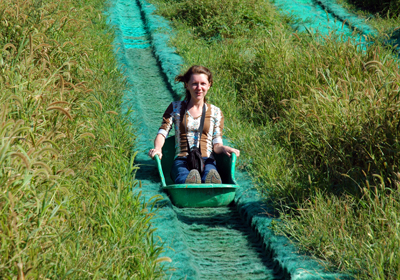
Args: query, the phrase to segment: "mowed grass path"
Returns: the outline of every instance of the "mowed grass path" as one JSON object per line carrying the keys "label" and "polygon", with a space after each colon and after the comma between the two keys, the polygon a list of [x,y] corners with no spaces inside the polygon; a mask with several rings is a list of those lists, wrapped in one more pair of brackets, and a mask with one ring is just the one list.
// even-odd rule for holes
{"label": "mowed grass path", "polygon": [[184,69],[193,64],[201,64],[210,67],[215,72],[215,83],[209,95],[212,102],[223,109],[227,122],[227,135],[242,152],[241,165],[251,172],[261,191],[281,209],[282,223],[276,225],[276,230],[296,240],[301,248],[327,261],[332,265],[361,279],[397,279],[400,272],[400,220],[399,161],[400,157],[399,132],[400,78],[399,67],[390,49],[377,41],[361,53],[353,40],[333,35],[323,37],[317,34],[293,34],[289,24],[297,19],[282,16],[270,2],[258,0],[192,0],[188,1],[152,0],[161,14],[172,21],[177,32],[173,43],[185,61]]}
{"label": "mowed grass path", "polygon": [[75,0],[57,1],[47,0],[39,1],[31,0],[23,1],[5,0],[0,2],[0,273],[1,279],[83,279],[155,279],[161,275],[159,255],[162,249],[154,242],[150,228],[152,200],[144,204],[139,195],[132,195],[132,189],[138,187],[139,182],[135,180],[134,149],[136,137],[131,124],[119,111],[123,93],[126,88],[126,83],[115,62],[112,45],[114,32],[106,25],[103,14],[105,1],[97,0],[81,1]]}

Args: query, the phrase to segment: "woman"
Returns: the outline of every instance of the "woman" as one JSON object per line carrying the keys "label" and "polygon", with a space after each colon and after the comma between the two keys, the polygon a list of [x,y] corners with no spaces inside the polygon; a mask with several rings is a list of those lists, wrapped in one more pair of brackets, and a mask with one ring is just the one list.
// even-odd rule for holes
{"label": "woman", "polygon": [[[179,82],[183,82],[186,90],[185,101],[180,101],[172,102],[166,110],[163,116],[162,124],[156,137],[154,143],[154,148],[150,150],[148,154],[152,158],[157,154],[162,158],[162,149],[166,138],[174,123],[175,132],[176,149],[175,158],[171,172],[171,176],[176,184],[191,183],[221,183],[221,178],[217,171],[215,161],[212,155],[213,152],[218,154],[224,153],[230,156],[233,152],[239,157],[240,151],[236,149],[223,145],[222,138],[222,132],[224,121],[223,114],[219,108],[211,104],[206,103],[206,96],[213,82],[210,70],[202,66],[192,66],[185,74],[177,76],[175,80]],[[188,144],[191,148],[198,147],[205,162],[205,167],[202,175],[196,169],[190,170],[187,167],[187,163],[186,159],[189,151]],[[204,126],[200,136],[199,130],[202,114],[205,108]]]}

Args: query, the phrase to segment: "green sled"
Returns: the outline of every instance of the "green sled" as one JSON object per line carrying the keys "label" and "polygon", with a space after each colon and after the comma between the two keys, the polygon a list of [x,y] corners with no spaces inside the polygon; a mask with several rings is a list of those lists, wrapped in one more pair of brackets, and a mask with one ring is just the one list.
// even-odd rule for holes
{"label": "green sled", "polygon": [[217,165],[217,169],[222,179],[222,184],[175,184],[170,177],[170,173],[175,154],[175,136],[171,136],[166,139],[163,149],[163,156],[160,161],[158,154],[154,157],[156,161],[162,185],[162,189],[168,193],[173,204],[178,207],[188,207],[192,208],[201,207],[213,207],[226,206],[234,200],[236,188],[239,188],[235,180],[235,173],[236,155],[232,153],[231,157],[224,154],[216,154],[215,157]]}

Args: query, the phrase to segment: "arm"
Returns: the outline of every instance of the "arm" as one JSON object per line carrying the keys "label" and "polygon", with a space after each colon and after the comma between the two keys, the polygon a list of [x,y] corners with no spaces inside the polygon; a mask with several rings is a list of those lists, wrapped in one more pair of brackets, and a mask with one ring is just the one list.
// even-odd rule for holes
{"label": "arm", "polygon": [[160,128],[159,129],[158,133],[154,141],[154,148],[149,150],[148,155],[152,158],[157,154],[158,154],[160,159],[162,158],[162,148],[165,142],[165,140],[168,135],[168,134],[172,127],[173,121],[173,115],[172,117],[173,109],[173,103],[171,103],[163,115],[163,120]]}
{"label": "arm", "polygon": [[235,153],[237,157],[240,155],[240,151],[236,149],[226,146],[223,145],[222,136],[222,132],[224,125],[224,117],[221,111],[219,109],[219,114],[217,114],[216,118],[214,131],[213,136],[213,149],[216,154],[224,153],[230,157],[232,153]]}
{"label": "arm", "polygon": [[165,138],[163,134],[160,133],[159,135],[158,133],[154,141],[154,148],[149,150],[149,151],[148,155],[152,158],[157,154],[158,154],[161,160],[162,156],[162,148],[165,142]]}
{"label": "arm", "polygon": [[230,157],[232,153],[235,153],[238,158],[240,154],[240,151],[231,147],[222,145],[221,143],[216,143],[218,144],[214,144],[213,148],[215,153],[218,154],[223,153],[229,156]]}

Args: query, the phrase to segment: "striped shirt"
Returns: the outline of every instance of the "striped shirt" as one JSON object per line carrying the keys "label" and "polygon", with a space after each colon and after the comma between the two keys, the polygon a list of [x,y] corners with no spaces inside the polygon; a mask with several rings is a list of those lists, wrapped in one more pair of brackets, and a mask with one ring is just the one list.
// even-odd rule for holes
{"label": "striped shirt", "polygon": [[[187,105],[187,101],[176,101],[171,103],[164,113],[162,124],[158,132],[166,138],[168,135],[173,125],[175,129],[175,157],[184,157],[188,156],[187,139],[191,148],[196,146],[199,147],[199,135],[198,131],[200,126],[201,116],[194,119],[188,111],[184,118]],[[200,147],[202,156],[205,157],[210,157],[213,150],[213,144],[222,143],[222,131],[224,123],[224,118],[220,109],[214,105],[206,103],[206,111],[203,130],[200,141],[201,143]],[[187,128],[185,133],[185,124]]]}

